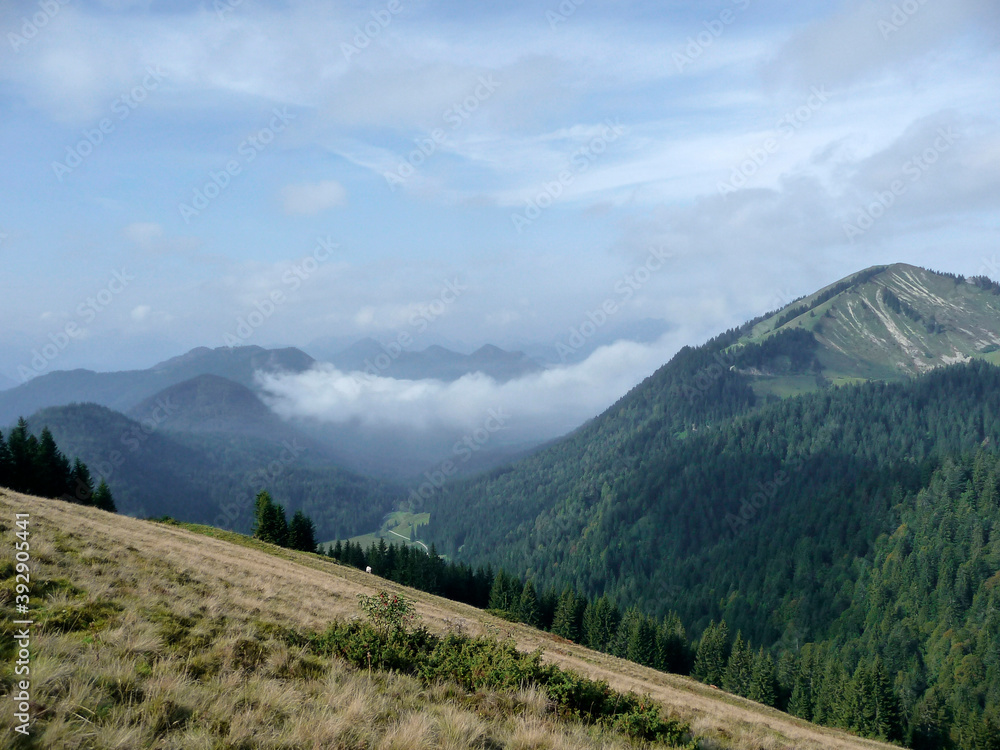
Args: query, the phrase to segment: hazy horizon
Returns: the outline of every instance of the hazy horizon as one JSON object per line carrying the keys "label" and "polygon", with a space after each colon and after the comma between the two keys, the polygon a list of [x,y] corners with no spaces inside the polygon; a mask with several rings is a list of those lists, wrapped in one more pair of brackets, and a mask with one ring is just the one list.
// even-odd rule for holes
{"label": "hazy horizon", "polygon": [[338,3],[87,1],[42,5],[18,0],[0,8],[0,152],[8,169],[0,211],[1,298],[0,375],[19,383],[24,366],[36,374],[79,367],[113,370],[147,367],[198,346],[238,344],[310,346],[311,342],[411,337],[413,350],[437,343],[459,349],[490,345],[554,352],[584,326],[595,330],[567,360],[575,367],[601,343],[641,340],[645,355],[605,374],[607,390],[638,381],[673,352],[871,265],[900,261],[963,274],[1000,276],[995,209],[1000,193],[998,8],[985,0],[898,7],[890,2],[823,2],[781,6],[737,0],[705,4],[572,2],[485,7],[404,2]]}

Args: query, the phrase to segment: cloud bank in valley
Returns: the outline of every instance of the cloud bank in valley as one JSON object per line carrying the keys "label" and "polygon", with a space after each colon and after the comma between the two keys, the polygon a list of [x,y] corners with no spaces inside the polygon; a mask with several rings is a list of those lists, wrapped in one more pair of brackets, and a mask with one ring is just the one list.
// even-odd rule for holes
{"label": "cloud bank in valley", "polygon": [[458,431],[475,429],[492,411],[507,414],[505,441],[543,440],[560,436],[600,413],[669,359],[677,347],[677,335],[669,334],[651,345],[624,341],[601,347],[581,363],[553,368],[503,383],[477,372],[451,382],[436,380],[400,380],[357,372],[347,373],[325,364],[302,373],[258,373],[258,382],[270,407],[285,419],[312,419],[328,423],[360,422],[366,426],[424,430],[449,429]]}

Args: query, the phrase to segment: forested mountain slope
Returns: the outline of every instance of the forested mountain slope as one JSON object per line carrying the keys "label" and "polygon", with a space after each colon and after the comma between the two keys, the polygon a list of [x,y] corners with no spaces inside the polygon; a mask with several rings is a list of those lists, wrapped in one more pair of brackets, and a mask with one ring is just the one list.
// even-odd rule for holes
{"label": "forested mountain slope", "polygon": [[858,673],[879,659],[897,698],[900,735],[916,748],[958,748],[978,750],[1000,749],[1000,459],[984,449],[973,458],[946,461],[925,486],[892,508],[891,521],[876,541],[872,553],[855,561],[853,573],[843,580],[844,592],[851,592],[849,604],[832,625],[826,642],[806,645],[799,653],[789,684],[792,712],[806,719],[856,729],[864,713],[856,710],[864,684]]}
{"label": "forested mountain slope", "polygon": [[383,515],[391,510],[399,495],[393,486],[332,466],[325,455],[319,455],[311,442],[293,439],[291,430],[266,437],[249,433],[207,432],[172,432],[148,414],[141,423],[97,404],[78,404],[41,410],[28,419],[35,432],[48,425],[56,439],[70,454],[79,456],[110,485],[121,513],[143,517],[171,516],[178,519],[212,524],[246,533],[251,529],[254,495],[265,488],[291,513],[300,509],[312,518],[321,537],[350,536],[377,526]]}
{"label": "forested mountain slope", "polygon": [[542,584],[568,584],[592,597],[605,593],[659,615],[674,608],[688,625],[700,630],[710,619],[723,617],[755,642],[770,645],[784,638],[813,639],[848,605],[840,586],[857,556],[865,556],[890,521],[891,508],[907,490],[920,487],[943,457],[1000,442],[1000,368],[980,362],[939,370],[915,381],[842,388],[766,405],[738,417],[702,427],[683,438],[641,423],[609,444],[597,425],[515,466],[447,488],[434,503],[426,536],[444,551],[477,563],[488,561],[536,578]]}
{"label": "forested mountain slope", "polygon": [[[688,347],[603,414],[557,444],[515,464],[447,487],[426,505],[432,517],[423,537],[460,561],[493,565],[533,580],[539,588],[568,587],[592,601],[603,595],[659,618],[673,611],[696,637],[714,620],[797,668],[814,684],[846,695],[877,673],[890,675],[903,713],[898,731],[918,747],[992,748],[981,736],[997,724],[999,620],[992,615],[998,567],[995,453],[1000,441],[1000,368],[995,366],[1000,329],[1000,287],[986,279],[969,280],[898,264],[870,269],[694,348]],[[833,713],[851,708],[795,703],[801,715],[849,727],[853,721]]]}

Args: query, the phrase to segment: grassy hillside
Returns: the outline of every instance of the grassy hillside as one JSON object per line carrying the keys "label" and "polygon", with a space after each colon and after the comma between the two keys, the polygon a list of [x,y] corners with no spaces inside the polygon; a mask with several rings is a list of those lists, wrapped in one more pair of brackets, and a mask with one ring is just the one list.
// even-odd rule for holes
{"label": "grassy hillside", "polygon": [[[615,689],[647,693],[671,715],[690,721],[702,748],[850,750],[888,746],[823,729],[679,677],[667,675],[591,651],[527,627],[499,621],[478,610],[395,585],[313,555],[282,550],[229,533],[204,528],[192,530],[120,517],[92,509],[0,491],[0,567],[4,577],[0,597],[9,606],[13,588],[14,512],[30,512],[32,598],[31,709],[35,719],[28,748],[373,748],[417,750],[424,748],[636,748],[621,735],[556,716],[547,697],[529,686],[513,693],[467,690],[448,682],[423,683],[412,677],[357,668],[312,650],[306,637],[335,621],[359,617],[355,595],[384,588],[411,598],[431,632],[509,633],[522,650],[542,649],[544,660],[609,683]],[[12,625],[5,620],[0,684],[5,695],[12,688]],[[11,710],[0,713],[0,744],[15,748]]]}

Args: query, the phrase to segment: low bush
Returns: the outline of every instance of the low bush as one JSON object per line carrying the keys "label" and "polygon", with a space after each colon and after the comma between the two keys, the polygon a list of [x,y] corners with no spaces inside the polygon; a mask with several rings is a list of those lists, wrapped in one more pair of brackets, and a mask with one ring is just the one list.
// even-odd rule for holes
{"label": "low bush", "polygon": [[318,653],[338,656],[360,668],[390,670],[419,677],[423,681],[452,680],[469,690],[485,689],[514,691],[534,686],[545,692],[561,715],[612,728],[634,738],[680,746],[691,742],[691,733],[688,724],[663,718],[651,698],[616,692],[603,681],[595,681],[541,662],[541,651],[529,653],[518,651],[513,641],[451,633],[441,638],[421,627],[411,631],[402,626],[389,629],[368,623],[354,621],[334,623],[326,631],[311,638],[311,646]]}

